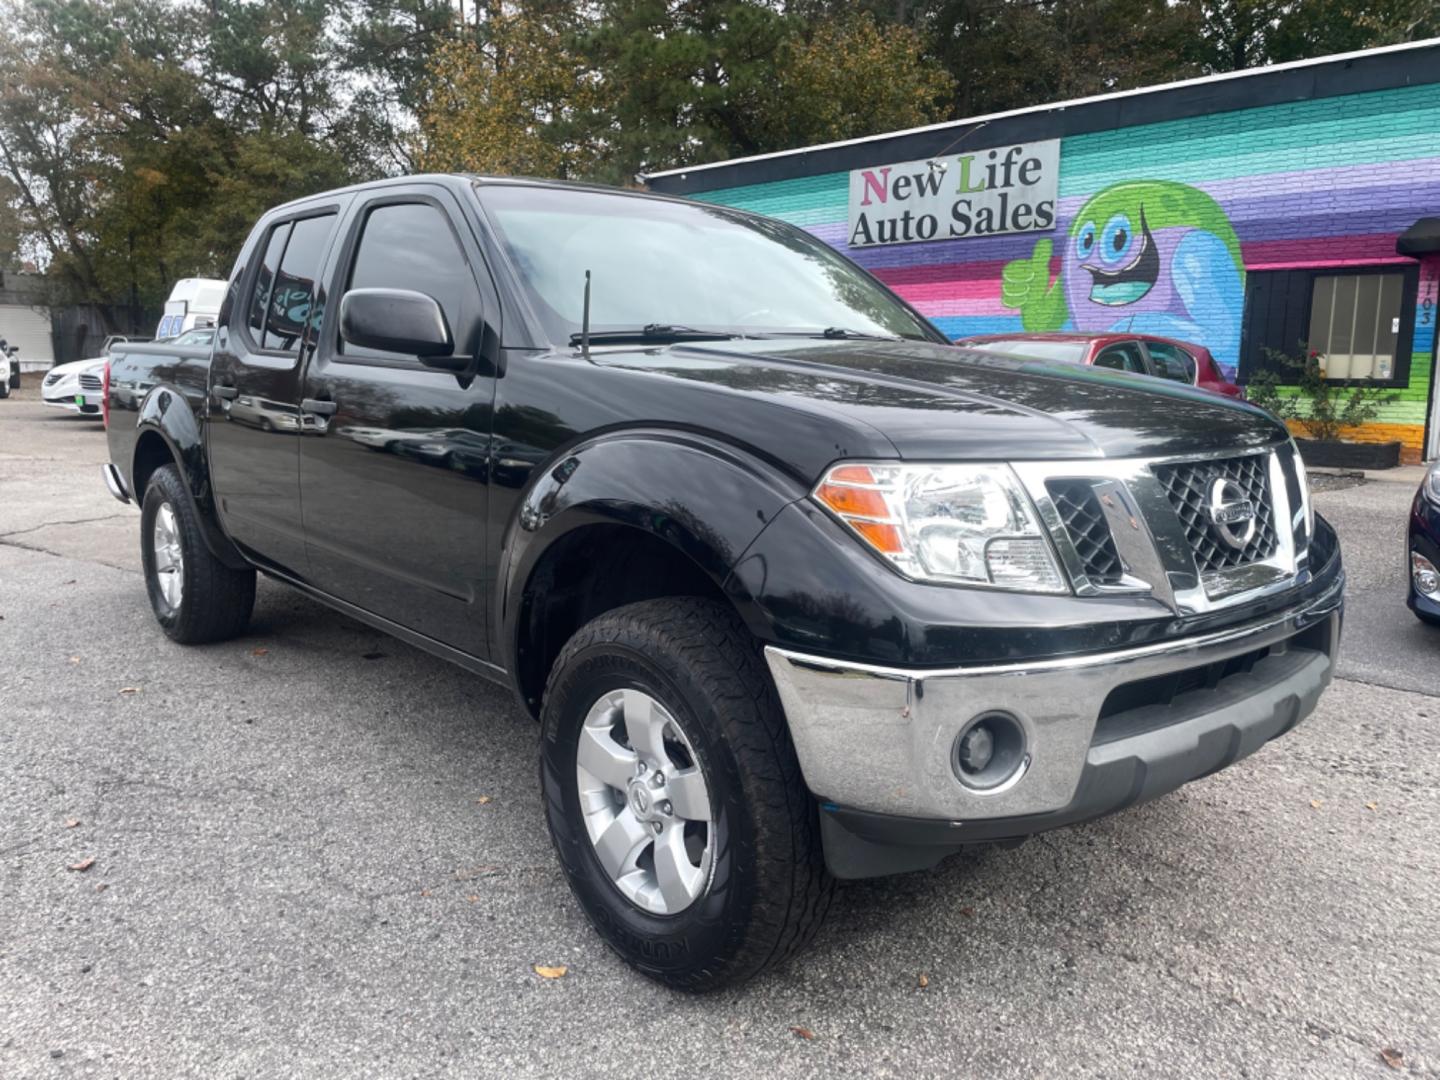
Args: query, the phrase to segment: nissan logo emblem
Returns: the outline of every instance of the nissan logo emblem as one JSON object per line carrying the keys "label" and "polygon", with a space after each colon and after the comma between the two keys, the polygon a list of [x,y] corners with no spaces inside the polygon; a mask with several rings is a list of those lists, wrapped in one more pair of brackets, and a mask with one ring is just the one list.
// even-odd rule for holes
{"label": "nissan logo emblem", "polygon": [[1237,482],[1225,477],[1217,477],[1209,484],[1206,510],[1214,531],[1223,542],[1237,550],[1243,549],[1254,537],[1257,527],[1257,520],[1255,507]]}

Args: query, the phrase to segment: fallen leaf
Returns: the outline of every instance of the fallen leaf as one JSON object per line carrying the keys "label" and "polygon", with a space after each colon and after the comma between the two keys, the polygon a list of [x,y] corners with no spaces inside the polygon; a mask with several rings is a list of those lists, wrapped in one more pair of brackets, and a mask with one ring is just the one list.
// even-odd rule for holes
{"label": "fallen leaf", "polygon": [[917,980],[919,988],[927,988],[929,984],[929,980],[928,975],[924,973],[920,973]]}
{"label": "fallen leaf", "polygon": [[482,795],[475,800],[477,805],[486,805],[492,801],[492,797],[487,795]]}
{"label": "fallen leaf", "polygon": [[1310,800],[1310,804],[1312,808],[1317,809],[1321,808],[1323,804],[1322,801],[1323,800],[1315,799]]}
{"label": "fallen leaf", "polygon": [[477,895],[468,895],[467,898],[468,902],[475,903],[479,901],[480,897]]}
{"label": "fallen leaf", "polygon": [[132,695],[141,692],[141,687],[123,687],[119,690],[119,694],[124,695]]}
{"label": "fallen leaf", "polygon": [[81,661],[79,656],[71,656],[68,661],[73,665],[78,665]]}
{"label": "fallen leaf", "polygon": [[96,860],[94,857],[89,857],[77,863],[69,865],[68,869],[72,871],[81,872],[87,871],[95,864]]}
{"label": "fallen leaf", "polygon": [[793,1034],[799,1038],[807,1040],[813,1040],[815,1036],[814,1032],[807,1027],[799,1026],[790,1026],[789,1029]]}
{"label": "fallen leaf", "polygon": [[1376,811],[1378,808],[1378,803],[1373,801],[1365,803],[1365,809],[1372,811]]}
{"label": "fallen leaf", "polygon": [[1385,1064],[1392,1069],[1398,1070],[1404,1067],[1404,1060],[1403,1053],[1396,1049],[1387,1047],[1380,1051],[1380,1057]]}
{"label": "fallen leaf", "polygon": [[95,890],[97,893],[105,891],[109,888],[109,883],[100,883],[95,886]]}
{"label": "fallen leaf", "polygon": [[61,583],[66,586],[71,585],[77,584],[77,579],[71,579]]}
{"label": "fallen leaf", "polygon": [[422,897],[429,897],[432,895],[432,891],[429,889],[422,889],[419,894]]}
{"label": "fallen leaf", "polygon": [[267,647],[257,647],[251,650],[251,655],[258,657],[262,657],[268,654],[269,650]]}
{"label": "fallen leaf", "polygon": [[975,916],[975,907],[967,905],[959,908],[959,912],[963,917],[972,918]]}
{"label": "fallen leaf", "polygon": [[65,821],[64,825],[67,829],[76,827],[80,824],[80,820],[71,818]]}
{"label": "fallen leaf", "polygon": [[567,966],[563,965],[552,966],[538,965],[534,965],[533,969],[538,976],[547,979],[558,979],[565,976],[568,970]]}

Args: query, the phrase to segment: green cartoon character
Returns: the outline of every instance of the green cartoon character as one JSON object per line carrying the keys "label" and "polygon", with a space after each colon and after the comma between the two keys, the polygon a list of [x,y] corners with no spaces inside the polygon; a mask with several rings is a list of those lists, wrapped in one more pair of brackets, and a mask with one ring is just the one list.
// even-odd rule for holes
{"label": "green cartoon character", "polygon": [[1239,241],[1223,209],[1211,196],[1189,185],[1167,181],[1126,181],[1103,190],[1089,200],[1072,221],[1065,243],[1059,278],[1052,284],[1049,278],[1053,241],[1039,240],[1029,258],[1012,261],[1002,271],[1002,304],[1020,311],[1024,330],[1035,332],[1069,329],[1092,333],[1117,332],[1150,333],[1205,345],[1231,378],[1238,362],[1244,295],[1244,268]]}

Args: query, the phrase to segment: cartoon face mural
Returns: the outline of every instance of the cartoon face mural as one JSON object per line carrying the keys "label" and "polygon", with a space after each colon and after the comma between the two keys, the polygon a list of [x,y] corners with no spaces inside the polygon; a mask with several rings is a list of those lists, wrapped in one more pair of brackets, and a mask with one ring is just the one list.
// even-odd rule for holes
{"label": "cartoon face mural", "polygon": [[1002,303],[1020,311],[1026,331],[1134,332],[1156,334],[1204,344],[1232,377],[1238,361],[1244,297],[1244,268],[1238,239],[1220,204],[1199,189],[1171,181],[1126,181],[1099,192],[1079,210],[1066,237],[1059,279],[1052,284],[1048,277],[1054,242],[1039,240],[1030,257],[1007,264],[1002,275]]}

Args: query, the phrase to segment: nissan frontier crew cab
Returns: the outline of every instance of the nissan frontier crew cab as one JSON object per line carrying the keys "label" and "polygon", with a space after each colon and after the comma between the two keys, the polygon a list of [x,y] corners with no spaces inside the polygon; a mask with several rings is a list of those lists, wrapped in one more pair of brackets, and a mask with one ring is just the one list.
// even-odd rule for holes
{"label": "nissan frontier crew cab", "polygon": [[837,252],[790,225],[721,207],[601,188],[522,180],[422,175],[329,192],[272,209],[254,227],[231,274],[211,347],[125,343],[112,350],[105,386],[112,494],[139,504],[146,591],[162,630],[178,643],[215,642],[244,632],[259,572],[510,688],[540,726],[539,776],[552,842],[577,900],[605,941],[639,970],[676,988],[712,988],[749,976],[801,948],[823,920],[835,880],[924,869],[969,843],[1011,841],[1152,799],[1254,752],[1307,717],[1333,674],[1345,581],[1335,532],[1313,510],[1303,465],[1283,426],[1258,409],[1179,384],[1104,369],[955,349],[920,315]]}

